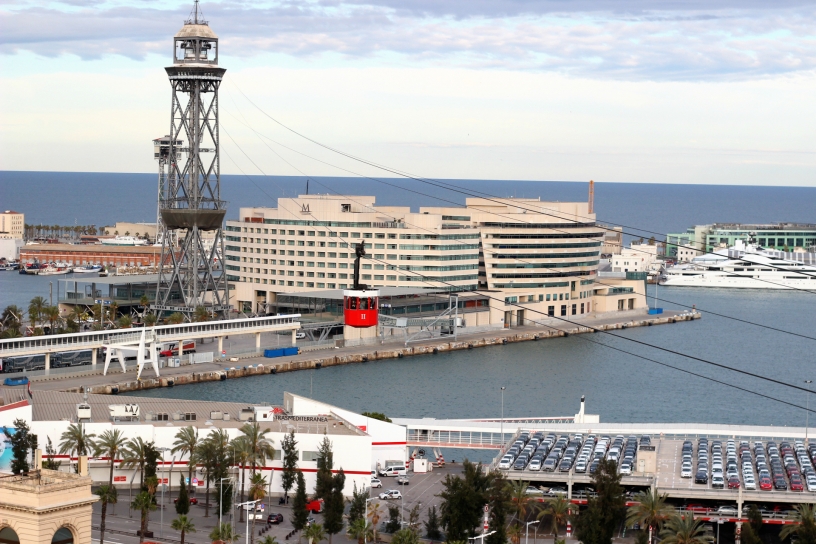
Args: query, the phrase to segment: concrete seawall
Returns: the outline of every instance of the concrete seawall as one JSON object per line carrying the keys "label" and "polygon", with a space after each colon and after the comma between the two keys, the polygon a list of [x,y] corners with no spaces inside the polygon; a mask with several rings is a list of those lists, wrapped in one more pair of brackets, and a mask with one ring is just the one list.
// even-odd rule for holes
{"label": "concrete seawall", "polygon": [[343,354],[344,349],[336,350],[340,354],[323,357],[315,357],[298,361],[277,362],[273,359],[266,359],[261,362],[219,370],[211,370],[178,374],[168,377],[148,378],[109,384],[88,386],[88,392],[96,394],[113,394],[207,382],[249,377],[264,374],[272,374],[381,360],[433,354],[520,342],[535,341],[568,336],[572,334],[590,334],[598,330],[620,330],[632,327],[640,327],[678,323],[702,318],[699,312],[690,312],[678,315],[662,316],[648,316],[619,323],[588,326],[578,326],[563,330],[546,330],[508,334],[503,329],[495,333],[458,341],[429,341],[420,345],[377,349],[378,345],[371,345],[369,350],[358,347],[356,352]]}

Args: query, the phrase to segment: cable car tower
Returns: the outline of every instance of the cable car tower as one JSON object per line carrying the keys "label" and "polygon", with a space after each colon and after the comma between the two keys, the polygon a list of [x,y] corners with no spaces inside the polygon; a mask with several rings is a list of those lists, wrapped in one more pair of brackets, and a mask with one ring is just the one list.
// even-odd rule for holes
{"label": "cable car tower", "polygon": [[[161,205],[164,200],[164,192],[167,185],[167,178],[168,174],[167,170],[170,154],[170,136],[168,135],[153,140],[154,148],[154,159],[157,160],[159,168],[158,173],[158,192],[157,217],[155,243],[163,243],[164,236],[173,236],[176,231],[167,231],[161,216]],[[180,160],[181,153],[180,149],[184,142],[179,140],[175,142],[176,150],[176,159]],[[175,247],[175,237],[171,242]]]}
{"label": "cable car tower", "polygon": [[[203,306],[210,315],[224,317],[229,309],[227,284],[221,257],[224,253],[222,227],[227,205],[220,197],[220,172],[218,90],[226,69],[218,67],[218,38],[203,18],[196,0],[191,16],[174,38],[173,65],[166,68],[172,91],[171,122],[167,163],[169,169],[159,205],[161,218],[167,231],[182,230],[186,233],[175,248],[171,236],[163,236],[161,262],[154,310],[167,313],[182,312],[189,320],[197,307]],[[214,234],[211,245],[205,244],[202,236],[205,232]]]}

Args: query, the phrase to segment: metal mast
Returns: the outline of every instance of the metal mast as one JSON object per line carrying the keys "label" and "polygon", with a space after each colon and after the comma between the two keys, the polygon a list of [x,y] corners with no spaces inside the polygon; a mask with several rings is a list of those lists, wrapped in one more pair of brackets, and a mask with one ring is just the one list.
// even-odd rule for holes
{"label": "metal mast", "polygon": [[[223,317],[229,310],[226,276],[220,259],[224,253],[222,227],[227,205],[220,197],[220,175],[218,89],[226,69],[218,67],[218,37],[203,20],[196,0],[194,11],[174,38],[173,66],[165,68],[172,86],[171,124],[169,138],[168,174],[160,206],[161,217],[167,230],[184,230],[185,234],[178,247],[174,247],[168,235],[162,240],[162,261],[154,309],[160,312],[182,312],[189,321],[197,307],[204,307],[209,314]],[[203,233],[213,233],[212,244]],[[189,147],[182,147],[186,141]]]}
{"label": "metal mast", "polygon": [[[167,231],[161,216],[161,209],[167,183],[167,167],[170,155],[170,135],[164,136],[153,140],[154,148],[154,158],[158,163],[158,189],[156,234],[155,239],[155,243],[163,243],[164,237],[173,235],[175,231]],[[180,160],[180,153],[179,149],[184,142],[180,140],[176,142],[176,157]],[[172,239],[172,245],[175,245],[175,239]]]}

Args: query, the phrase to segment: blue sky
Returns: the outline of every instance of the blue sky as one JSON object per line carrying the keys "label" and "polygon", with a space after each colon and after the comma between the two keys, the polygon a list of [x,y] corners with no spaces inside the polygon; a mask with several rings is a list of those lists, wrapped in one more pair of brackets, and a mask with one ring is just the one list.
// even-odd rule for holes
{"label": "blue sky", "polygon": [[[221,39],[221,64],[229,69],[221,97],[226,172],[339,175],[338,166],[372,174],[377,172],[323,152],[269,121],[244,95],[272,116],[318,140],[368,158],[427,176],[500,179],[546,179],[696,183],[816,185],[815,118],[816,8],[812,2],[701,1],[493,0],[319,0],[315,1],[203,2],[201,10]],[[153,171],[149,139],[167,132],[170,94],[163,68],[170,60],[172,36],[190,14],[190,2],[95,0],[34,1],[2,0],[0,10],[1,169],[96,171]],[[332,164],[328,166],[283,146]]]}

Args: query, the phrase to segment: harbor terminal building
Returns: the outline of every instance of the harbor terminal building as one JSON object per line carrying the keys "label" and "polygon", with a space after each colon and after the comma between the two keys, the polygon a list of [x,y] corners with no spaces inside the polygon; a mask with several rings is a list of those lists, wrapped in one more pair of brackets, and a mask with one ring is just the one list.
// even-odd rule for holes
{"label": "harbor terminal building", "polygon": [[[355,244],[363,242],[367,253],[362,262],[360,282],[374,289],[397,288],[417,298],[423,292],[473,294],[474,304],[486,305],[474,324],[500,326],[520,325],[548,316],[578,318],[609,309],[637,310],[645,308],[643,277],[634,275],[603,279],[603,285],[596,283],[601,249],[607,237],[605,229],[597,225],[585,202],[546,202],[533,198],[467,199],[464,207],[420,207],[416,213],[408,207],[376,205],[374,196],[302,195],[296,198],[279,198],[277,208],[240,208],[238,219],[225,222],[225,269],[231,286],[230,303],[241,311],[265,313],[267,308],[277,306],[279,299],[308,298],[313,293],[352,288]],[[605,297],[602,304],[596,304],[598,297]]]}
{"label": "harbor terminal building", "polygon": [[687,262],[700,255],[718,248],[733,246],[737,240],[746,240],[751,236],[755,238],[757,244],[765,248],[791,252],[802,251],[816,251],[816,224],[791,223],[761,224],[717,223],[690,227],[683,233],[670,233],[666,235],[666,256],[681,262]]}

